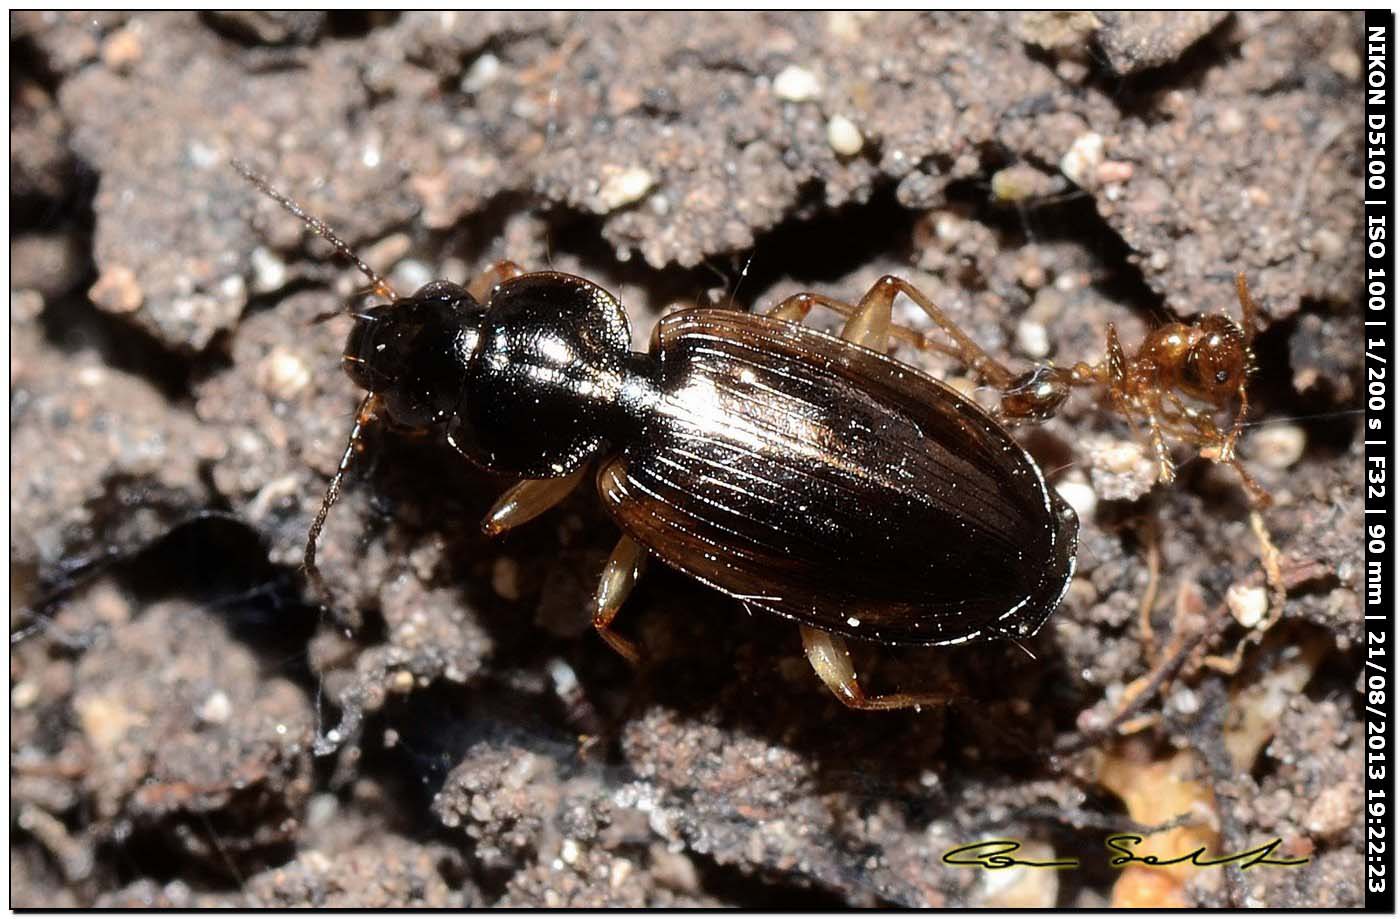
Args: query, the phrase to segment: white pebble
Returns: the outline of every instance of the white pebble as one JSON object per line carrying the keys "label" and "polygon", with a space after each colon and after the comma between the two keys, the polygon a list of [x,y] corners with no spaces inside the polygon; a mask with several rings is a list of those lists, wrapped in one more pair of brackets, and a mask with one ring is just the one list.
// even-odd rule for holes
{"label": "white pebble", "polygon": [[221,690],[216,690],[207,697],[201,704],[197,712],[198,717],[204,722],[210,724],[221,724],[226,722],[232,714],[232,703],[228,696]]}
{"label": "white pebble", "polygon": [[1098,166],[1104,161],[1104,141],[1102,136],[1091,131],[1078,137],[1060,160],[1060,170],[1080,187],[1090,187],[1096,182]]}
{"label": "white pebble", "polygon": [[474,61],[461,82],[461,89],[468,93],[476,93],[495,80],[501,69],[500,59],[488,52],[481,55]]}
{"label": "white pebble", "polygon": [[772,86],[774,94],[781,99],[792,102],[800,102],[812,99],[821,93],[821,85],[817,77],[810,70],[794,65],[790,65],[780,72],[774,79]]}
{"label": "white pebble", "polygon": [[605,179],[597,194],[597,199],[604,212],[609,212],[642,199],[656,182],[652,173],[642,167],[630,167],[616,172]]}
{"label": "white pebble", "polygon": [[1016,342],[1019,349],[1024,355],[1033,359],[1041,359],[1047,357],[1050,351],[1050,344],[1047,330],[1043,324],[1030,319],[1023,319],[1018,323],[1016,331]]}
{"label": "white pebble", "polygon": [[1265,587],[1255,586],[1246,586],[1237,584],[1228,589],[1226,596],[1227,605],[1235,619],[1246,628],[1254,628],[1262,621],[1268,608],[1268,595]]}
{"label": "white pebble", "polygon": [[827,135],[828,143],[837,154],[843,156],[853,156],[861,151],[864,145],[864,138],[857,126],[848,118],[839,114],[832,117],[827,123]]}
{"label": "white pebble", "polygon": [[391,275],[395,286],[400,290],[410,291],[417,290],[437,278],[437,275],[428,264],[417,259],[404,259],[395,265]]}
{"label": "white pebble", "polygon": [[1246,448],[1250,458],[1272,469],[1281,470],[1289,468],[1301,458],[1306,448],[1306,432],[1302,427],[1289,423],[1277,423],[1258,429],[1246,440]]}
{"label": "white pebble", "polygon": [[279,289],[285,285],[287,278],[287,267],[285,262],[266,247],[258,246],[251,252],[250,261],[254,272],[253,289],[256,293],[267,293]]}
{"label": "white pebble", "polygon": [[311,373],[305,362],[293,352],[279,346],[273,349],[257,366],[255,376],[259,385],[269,396],[281,401],[288,401],[297,395],[310,381]]}
{"label": "white pebble", "polygon": [[1067,478],[1055,485],[1056,490],[1062,499],[1072,507],[1081,520],[1091,519],[1095,511],[1098,498],[1093,488],[1084,479],[1082,473]]}
{"label": "white pebble", "polygon": [[1135,500],[1150,492],[1156,483],[1158,473],[1155,459],[1148,454],[1144,446],[1134,441],[1109,438],[1095,438],[1086,443],[1091,481],[1099,498],[1105,500]]}

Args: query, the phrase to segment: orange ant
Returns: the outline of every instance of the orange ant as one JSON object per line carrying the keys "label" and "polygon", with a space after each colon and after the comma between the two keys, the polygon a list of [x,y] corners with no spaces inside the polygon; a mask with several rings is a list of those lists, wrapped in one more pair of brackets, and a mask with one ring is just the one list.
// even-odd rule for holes
{"label": "orange ant", "polygon": [[[1003,412],[1010,418],[1044,419],[1055,411],[1073,386],[1103,386],[1114,409],[1135,426],[1139,418],[1146,424],[1162,483],[1174,481],[1175,472],[1167,441],[1169,436],[1200,448],[1200,456],[1230,465],[1239,475],[1256,508],[1268,507],[1272,497],[1246,470],[1235,451],[1248,409],[1247,383],[1255,368],[1251,347],[1257,310],[1242,272],[1234,279],[1243,317],[1239,324],[1223,313],[1194,316],[1189,322],[1173,322],[1152,331],[1129,360],[1112,323],[1107,324],[1106,360],[1096,365],[1080,362],[1067,369],[1044,364],[1003,388]],[[1215,417],[1237,397],[1239,405],[1228,428],[1219,427]]]}

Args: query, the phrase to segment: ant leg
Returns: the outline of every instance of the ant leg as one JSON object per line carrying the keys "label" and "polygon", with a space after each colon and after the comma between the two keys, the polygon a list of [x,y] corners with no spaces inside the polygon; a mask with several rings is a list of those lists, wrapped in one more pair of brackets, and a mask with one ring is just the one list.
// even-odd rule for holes
{"label": "ant leg", "polygon": [[1240,402],[1240,406],[1235,416],[1230,430],[1224,441],[1220,451],[1220,460],[1230,462],[1235,458],[1235,447],[1237,440],[1241,433],[1248,408],[1248,400],[1245,383],[1241,382],[1237,390]]}
{"label": "ant leg", "polygon": [[317,543],[331,509],[340,496],[345,475],[355,455],[362,449],[363,431],[366,424],[374,418],[378,404],[378,397],[373,392],[364,398],[357,410],[356,417],[340,462],[328,486],[320,507],[308,532],[303,558],[303,570],[326,606],[333,606],[333,596],[316,562]]}
{"label": "ant leg", "polygon": [[1170,425],[1171,432],[1184,441],[1201,445],[1200,455],[1204,458],[1231,466],[1239,476],[1254,508],[1266,508],[1272,505],[1272,496],[1247,470],[1234,449],[1234,441],[1242,427],[1244,403],[1243,387],[1241,387],[1242,408],[1229,435],[1222,434],[1210,419],[1189,411],[1177,396],[1171,393],[1164,394],[1179,410],[1177,420]]}
{"label": "ant leg", "polygon": [[902,693],[867,695],[860,686],[844,639],[816,628],[799,626],[807,658],[816,673],[829,689],[842,703],[851,708],[865,710],[887,710],[946,704],[956,698],[948,695],[933,693],[916,694]]}
{"label": "ant leg", "polygon": [[491,264],[472,279],[467,288],[469,294],[479,302],[484,303],[493,288],[503,281],[517,277],[526,273],[524,269],[516,263],[508,260],[502,260]]}
{"label": "ant leg", "polygon": [[637,643],[614,632],[611,625],[644,569],[648,558],[648,552],[630,536],[623,535],[607,561],[595,597],[594,628],[607,643],[634,666],[641,666],[642,654]]}
{"label": "ant leg", "polygon": [[1270,507],[1273,502],[1272,496],[1245,468],[1241,460],[1237,456],[1233,456],[1226,461],[1238,474],[1256,509]]}
{"label": "ant leg", "polygon": [[1146,413],[1146,419],[1149,431],[1150,440],[1158,466],[1158,478],[1160,482],[1169,483],[1175,480],[1175,470],[1165,438],[1160,420],[1155,411],[1148,409]]}
{"label": "ant leg", "polygon": [[482,531],[489,536],[494,536],[514,527],[528,522],[556,505],[569,495],[582,479],[586,471],[585,467],[561,478],[523,480],[510,488],[495,503],[482,522]]}

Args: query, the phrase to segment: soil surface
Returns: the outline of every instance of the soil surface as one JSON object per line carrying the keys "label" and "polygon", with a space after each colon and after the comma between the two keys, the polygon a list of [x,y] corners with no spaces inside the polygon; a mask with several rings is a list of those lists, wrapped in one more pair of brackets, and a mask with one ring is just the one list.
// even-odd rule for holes
{"label": "soil surface", "polygon": [[[1340,907],[1361,905],[1359,365],[1361,20],[1352,14],[1054,15],[104,14],[12,13],[11,562],[11,904],[17,906],[901,906],[1181,904]],[[459,281],[498,258],[584,274],[621,296],[641,350],[657,317],[677,302],[758,310],[804,288],[853,300],[886,271],[910,278],[988,349],[1011,362],[1101,360],[1108,322],[1131,350],[1154,325],[1199,311],[1237,313],[1233,274],[1244,271],[1261,309],[1243,459],[1275,501],[1262,518],[1279,550],[1286,605],[1269,607],[1247,498],[1232,470],[1177,449],[1178,481],[1157,486],[1143,437],[1086,392],[1051,423],[1018,434],[1082,517],[1078,572],[1061,608],[1033,640],[944,649],[854,648],[861,677],[873,688],[944,688],[966,700],[940,710],[869,714],[844,710],[809,670],[796,632],[654,564],[618,624],[644,644],[651,667],[637,674],[590,631],[590,596],[617,532],[586,487],[552,513],[495,541],[477,523],[507,483],[469,468],[438,439],[375,427],[320,544],[335,603],[322,610],[298,568],[305,533],[342,451],[359,394],[339,366],[348,315],[362,278],[228,167],[230,156],[245,160],[331,225],[402,292],[441,276]],[[1123,873],[1106,865],[1105,836],[1151,829],[1194,834],[1232,852],[1275,840],[1300,867]],[[993,838],[1021,840],[1038,857],[1078,857],[1077,871],[988,871],[941,862],[951,847]],[[1112,737],[1103,730],[1161,661],[1174,666]],[[968,373],[946,354],[899,351],[905,360],[958,384]],[[925,317],[901,302],[898,321],[925,330]]]}

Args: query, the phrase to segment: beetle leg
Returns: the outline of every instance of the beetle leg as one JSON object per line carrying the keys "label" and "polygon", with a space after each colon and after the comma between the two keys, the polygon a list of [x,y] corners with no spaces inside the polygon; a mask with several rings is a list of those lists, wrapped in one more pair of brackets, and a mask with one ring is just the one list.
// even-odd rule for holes
{"label": "beetle leg", "polygon": [[892,299],[877,296],[873,298],[868,292],[845,324],[841,334],[843,339],[868,348],[882,352],[888,351],[891,332]]}
{"label": "beetle leg", "polygon": [[649,554],[641,545],[629,536],[623,535],[606,563],[595,597],[594,627],[600,636],[615,650],[635,666],[641,666],[641,653],[637,644],[613,631],[610,625],[630,594],[646,563]]}
{"label": "beetle leg", "polygon": [[502,260],[491,264],[476,276],[470,283],[467,289],[469,294],[477,301],[484,303],[493,288],[503,281],[523,275],[527,272],[516,263],[508,260]]}
{"label": "beetle leg", "polygon": [[862,307],[880,302],[888,309],[899,292],[903,293],[924,311],[954,343],[955,353],[979,376],[992,387],[1003,390],[1012,385],[1014,376],[1007,368],[978,345],[924,293],[908,281],[892,275],[885,275],[874,284],[861,300]]}
{"label": "beetle leg", "polygon": [[580,483],[586,470],[585,466],[569,475],[560,478],[523,480],[510,488],[495,503],[482,522],[482,529],[490,537],[531,520],[558,504]]}
{"label": "beetle leg", "polygon": [[[792,322],[801,323],[815,306],[819,306],[830,310],[845,318],[848,326],[867,305],[865,297],[858,307],[822,294],[803,292],[788,297],[766,312],[766,316]],[[888,336],[916,348],[941,350],[934,344],[926,341],[920,333],[901,325],[888,323]],[[882,351],[886,348],[873,348]]]}
{"label": "beetle leg", "polygon": [[844,638],[807,626],[800,626],[805,652],[811,666],[832,693],[844,704],[852,709],[873,710],[886,710],[945,704],[955,697],[933,693],[897,693],[868,696],[859,684]]}

